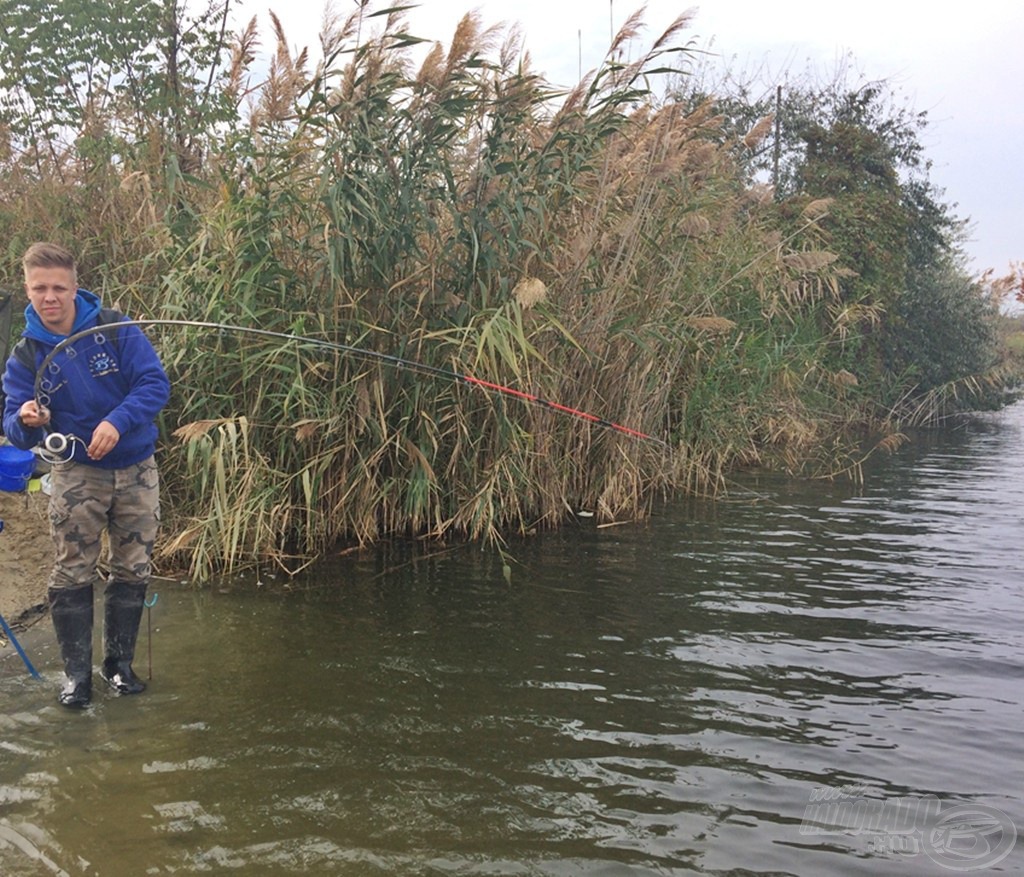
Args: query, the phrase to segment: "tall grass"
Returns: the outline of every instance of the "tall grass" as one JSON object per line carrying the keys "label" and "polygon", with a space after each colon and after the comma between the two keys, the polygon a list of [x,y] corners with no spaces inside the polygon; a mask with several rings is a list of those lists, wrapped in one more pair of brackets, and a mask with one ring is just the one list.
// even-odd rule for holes
{"label": "tall grass", "polygon": [[[838,266],[820,226],[827,202],[779,204],[744,176],[743,158],[768,128],[763,122],[741,139],[728,136],[711,102],[691,110],[661,101],[651,87],[667,69],[686,70],[685,15],[628,64],[620,60],[642,23],[634,15],[615,38],[603,66],[565,94],[529,70],[517,37],[485,30],[475,14],[464,17],[447,48],[436,44],[414,68],[403,18],[396,10],[373,20],[364,4],[324,35],[327,62],[308,75],[306,58],[289,55],[280,25],[274,65],[248,120],[214,149],[196,177],[162,190],[151,168],[131,170],[105,195],[103,244],[89,243],[87,263],[102,265],[102,292],[136,315],[242,324],[365,348],[514,388],[628,425],[665,443],[638,440],[570,416],[468,385],[310,346],[186,328],[153,330],[174,384],[161,453],[168,510],[161,561],[200,576],[257,562],[294,570],[340,543],[368,543],[385,536],[491,539],[557,525],[582,510],[605,521],[643,516],[658,498],[679,490],[715,493],[731,466],[767,465],[826,472],[847,458],[841,431],[864,410],[854,381],[830,368],[831,355],[874,317],[844,308],[838,296]],[[33,227],[30,237],[64,236],[80,222],[63,213],[59,225]]]}
{"label": "tall grass", "polygon": [[792,460],[821,433],[805,402],[808,393],[837,405],[839,389],[816,369],[823,340],[818,324],[829,298],[829,259],[815,261],[815,220],[808,219],[781,241],[772,203],[744,182],[737,154],[745,145],[724,140],[711,104],[690,113],[658,101],[647,85],[651,70],[685,61],[682,17],[630,65],[616,61],[640,20],[628,21],[601,68],[563,96],[523,65],[516,41],[497,45],[475,16],[463,18],[447,51],[436,45],[416,71],[408,68],[399,15],[370,39],[356,16],[339,28],[326,66],[308,82],[295,120],[269,117],[231,144],[214,200],[205,207],[190,239],[169,249],[163,314],[239,323],[340,341],[508,386],[609,418],[665,440],[670,449],[604,430],[595,424],[462,384],[305,348],[283,349],[241,339],[189,339],[175,358],[177,439],[166,457],[177,492],[167,557],[200,573],[262,558],[288,566],[342,541],[370,542],[385,534],[501,540],[505,533],[554,526],[582,509],[604,520],[644,515],[655,499],[676,489],[715,492],[732,464],[765,462],[776,451]]}

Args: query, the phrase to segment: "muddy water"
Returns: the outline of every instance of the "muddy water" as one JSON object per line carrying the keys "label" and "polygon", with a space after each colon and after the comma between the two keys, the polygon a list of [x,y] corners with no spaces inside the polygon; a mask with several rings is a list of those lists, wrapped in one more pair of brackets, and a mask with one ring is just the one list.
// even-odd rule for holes
{"label": "muddy water", "polygon": [[152,647],[151,690],[139,698],[98,697],[82,716],[56,707],[57,657],[48,626],[39,625],[21,640],[45,678],[35,682],[8,648],[0,660],[0,874],[121,876],[217,873],[247,875],[757,875],[1019,873],[1024,869],[1024,767],[1024,408],[1018,407],[968,429],[947,432],[875,463],[861,488],[760,478],[721,504],[676,503],[645,524],[596,529],[591,522],[511,547],[516,561],[508,584],[499,557],[478,547],[428,555],[395,548],[322,566],[285,594],[279,581],[249,577],[193,590],[163,582],[135,666],[146,676]]}

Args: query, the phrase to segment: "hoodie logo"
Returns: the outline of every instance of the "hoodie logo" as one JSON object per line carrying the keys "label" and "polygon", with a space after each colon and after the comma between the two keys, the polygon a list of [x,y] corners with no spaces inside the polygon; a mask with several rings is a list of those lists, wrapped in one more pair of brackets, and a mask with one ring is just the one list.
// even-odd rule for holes
{"label": "hoodie logo", "polygon": [[89,360],[89,370],[91,375],[95,378],[112,373],[118,372],[119,370],[117,361],[105,350],[102,350],[92,355]]}

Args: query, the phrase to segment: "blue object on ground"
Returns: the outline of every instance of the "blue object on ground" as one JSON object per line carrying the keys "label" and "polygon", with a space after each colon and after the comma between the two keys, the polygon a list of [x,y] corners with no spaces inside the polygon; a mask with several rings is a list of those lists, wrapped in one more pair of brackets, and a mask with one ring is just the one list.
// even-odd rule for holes
{"label": "blue object on ground", "polygon": [[23,450],[12,445],[1,445],[0,450],[0,490],[11,492],[19,492],[24,490],[34,470],[36,463],[36,455],[31,451]]}

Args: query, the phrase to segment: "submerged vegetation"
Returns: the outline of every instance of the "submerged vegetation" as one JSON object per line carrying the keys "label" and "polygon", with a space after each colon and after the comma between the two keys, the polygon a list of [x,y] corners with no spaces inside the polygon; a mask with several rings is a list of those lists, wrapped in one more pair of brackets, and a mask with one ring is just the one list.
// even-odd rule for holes
{"label": "submerged vegetation", "polygon": [[658,497],[677,491],[715,492],[735,466],[768,466],[820,477],[853,472],[871,448],[898,445],[901,428],[1004,403],[1021,370],[998,333],[999,283],[967,277],[957,248],[964,230],[930,184],[917,133],[924,118],[892,111],[883,86],[794,89],[782,105],[696,88],[683,16],[630,62],[643,21],[628,18],[600,67],[572,89],[559,91],[532,70],[517,33],[486,30],[475,14],[464,17],[447,48],[407,33],[401,12],[359,1],[354,15],[324,24],[321,63],[293,53],[276,17],[270,68],[259,71],[256,23],[232,35],[228,2],[191,14],[181,0],[114,0],[98,16],[89,0],[0,0],[1,282],[18,287],[20,253],[34,239],[62,240],[80,253],[82,280],[133,317],[246,325],[374,350],[506,386],[623,423],[667,443],[631,439],[590,422],[466,385],[315,347],[181,326],[150,330],[176,388],[164,416],[165,561],[203,575],[258,561],[294,569],[343,542],[368,543],[386,534],[491,539],[554,525],[583,509],[605,520],[644,514]]}

